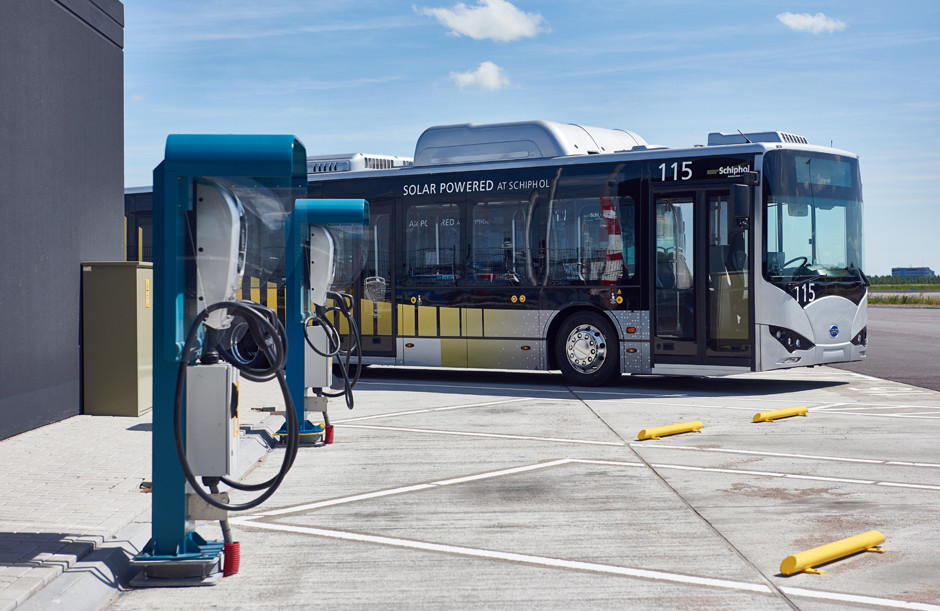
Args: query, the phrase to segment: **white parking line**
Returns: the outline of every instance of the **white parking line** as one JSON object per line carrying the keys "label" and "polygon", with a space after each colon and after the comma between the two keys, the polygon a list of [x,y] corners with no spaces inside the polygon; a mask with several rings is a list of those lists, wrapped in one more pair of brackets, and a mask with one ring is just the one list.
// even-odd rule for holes
{"label": "white parking line", "polygon": [[852,415],[872,417],[892,418],[901,419],[940,419],[940,410],[930,415],[901,414],[895,413],[891,414],[885,413],[857,412],[853,411],[845,411],[839,410],[831,413],[837,413],[841,415]]}
{"label": "white parking line", "polygon": [[792,458],[814,460],[885,465],[936,468],[940,468],[940,464],[934,463],[909,462],[832,456],[785,453],[720,448],[670,445],[666,444],[651,444],[645,443],[632,443],[628,445],[633,448],[646,448],[670,450],[679,450],[718,453],[724,453],[781,458]]}
{"label": "white parking line", "polygon": [[900,483],[888,482],[877,482],[877,485],[883,486],[896,487],[919,489],[936,490],[940,490],[940,486],[935,485],[917,484]]}
{"label": "white parking line", "polygon": [[431,434],[506,439],[537,441],[543,441],[555,443],[564,443],[607,446],[625,446],[626,444],[620,441],[612,442],[563,438],[533,436],[491,433],[485,433],[416,428],[373,425],[343,424],[342,427],[353,428]]}
{"label": "white parking line", "polygon": [[884,464],[896,466],[906,466],[923,467],[940,468],[940,464],[934,463],[908,462],[904,461],[888,461]]}
{"label": "white parking line", "polygon": [[[844,410],[862,411],[885,410],[911,409],[914,408],[923,409],[923,407],[906,404],[889,405],[885,404],[852,404],[843,403],[834,405],[840,406],[840,409],[827,409],[827,411],[838,413],[844,413]],[[816,409],[825,409],[823,408],[813,408]]]}
{"label": "white parking line", "polygon": [[887,607],[901,609],[908,609],[920,611],[935,611],[940,610],[940,606],[929,604],[904,601],[841,593],[827,592],[784,586],[779,589],[785,594],[822,600],[829,600]]}
{"label": "white parking line", "polygon": [[[620,467],[644,467],[645,463],[637,462],[566,458],[556,460],[447,479],[320,501],[232,518],[233,523],[245,523],[258,519],[311,511],[333,506],[369,500],[452,485],[551,468],[569,464],[593,464]],[[863,485],[873,485],[921,490],[940,490],[940,486],[936,485],[820,476],[778,472],[656,463],[650,463],[649,467],[659,470],[674,470],[762,477],[805,480]]]}
{"label": "white parking line", "polygon": [[487,402],[441,407],[396,412],[333,420],[334,424],[338,424],[366,420],[407,415],[436,412],[483,407],[528,401],[540,400],[540,399],[528,398],[505,399]]}
{"label": "white parking line", "polygon": [[[387,546],[411,550],[440,553],[458,556],[503,561],[537,566],[667,582],[696,586],[702,586],[772,595],[773,591],[769,586],[762,584],[682,574],[542,556],[476,548],[320,528],[249,521],[244,521],[243,525],[251,528],[309,535],[333,539]],[[905,601],[833,592],[828,592],[783,586],[779,590],[788,595],[814,599],[856,603],[922,611],[939,611],[940,606]]]}
{"label": "white parking line", "polygon": [[[321,501],[244,516],[232,518],[234,522],[240,523],[244,521],[307,511],[333,506],[429,489],[461,483],[469,482],[555,467],[579,461],[565,458],[547,462],[515,467],[432,482],[401,487]],[[643,463],[611,463],[620,466],[643,466]]]}
{"label": "white parking line", "polygon": [[809,411],[822,411],[831,410],[837,407],[848,405],[847,403],[843,402],[839,402],[837,403],[833,403],[821,405],[813,407],[808,407]]}
{"label": "white parking line", "polygon": [[768,585],[670,573],[660,571],[622,567],[618,566],[517,553],[426,542],[414,540],[318,528],[268,523],[259,523],[253,521],[244,525],[255,528],[310,535],[342,540],[369,543],[415,550],[444,553],[454,555],[505,561],[549,567],[681,583],[771,594],[771,590]]}
{"label": "white parking line", "polygon": [[[675,449],[733,453],[782,457],[788,457],[873,464],[893,464],[886,461],[879,460],[776,453],[708,448],[698,448],[685,446],[649,445],[632,443],[612,442],[490,433],[482,433],[368,425],[349,424],[344,427],[353,428],[461,436],[553,442],[588,445],[646,447],[660,449]],[[929,490],[940,490],[940,486],[925,484],[917,484],[848,478],[843,478],[764,471],[743,470],[727,468],[716,468],[659,463],[651,464],[653,468],[684,470],[785,478],[868,485],[874,484],[902,488]],[[912,463],[904,466],[940,466],[927,463]],[[578,462],[578,459],[568,459],[568,462]]]}
{"label": "white parking line", "polygon": [[703,467],[684,465],[676,465],[657,463],[651,463],[650,466],[657,469],[697,471],[701,472],[720,473],[781,478],[865,485],[874,485],[923,490],[940,490],[940,486],[935,485],[894,482],[848,478],[840,478],[821,476],[775,472]]}

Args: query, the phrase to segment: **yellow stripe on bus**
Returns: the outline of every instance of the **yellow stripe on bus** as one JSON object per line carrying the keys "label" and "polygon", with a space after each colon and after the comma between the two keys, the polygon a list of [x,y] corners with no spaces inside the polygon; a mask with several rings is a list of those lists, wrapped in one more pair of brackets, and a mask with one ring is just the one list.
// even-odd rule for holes
{"label": "yellow stripe on bus", "polygon": [[414,305],[403,304],[398,306],[398,310],[399,322],[398,326],[399,330],[399,336],[412,337],[416,335],[415,313],[416,309]]}
{"label": "yellow stripe on bus", "polygon": [[461,309],[463,325],[463,335],[467,337],[483,337],[483,311],[479,309]]}
{"label": "yellow stripe on bus", "polygon": [[454,338],[452,339],[444,338],[440,340],[441,342],[441,366],[446,367],[468,367],[468,359],[467,340]]}
{"label": "yellow stripe on bus", "polygon": [[361,310],[360,331],[361,335],[375,335],[374,324],[375,317],[373,307],[374,302],[371,300],[362,299],[360,303]]}
{"label": "yellow stripe on bus", "polygon": [[267,294],[266,303],[267,307],[268,307],[276,312],[278,303],[278,293],[276,284],[272,282],[267,282]]}
{"label": "yellow stripe on bus", "polygon": [[418,335],[426,337],[434,337],[438,336],[437,314],[437,308],[430,306],[418,306]]}
{"label": "yellow stripe on bus", "polygon": [[376,330],[378,335],[391,336],[392,334],[392,308],[390,302],[378,302],[378,329]]}
{"label": "yellow stripe on bus", "polygon": [[461,316],[459,308],[455,308],[441,307],[439,312],[440,318],[440,332],[441,336],[457,337],[461,337]]}

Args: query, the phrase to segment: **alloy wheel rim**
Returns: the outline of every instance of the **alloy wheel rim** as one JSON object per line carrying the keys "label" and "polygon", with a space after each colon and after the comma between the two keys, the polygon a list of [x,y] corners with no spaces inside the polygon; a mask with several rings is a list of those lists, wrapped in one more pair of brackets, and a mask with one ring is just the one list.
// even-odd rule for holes
{"label": "alloy wheel rim", "polygon": [[604,336],[599,329],[589,324],[575,326],[569,334],[566,342],[565,349],[567,359],[572,368],[581,373],[587,374],[595,372],[602,366],[606,358],[607,348]]}

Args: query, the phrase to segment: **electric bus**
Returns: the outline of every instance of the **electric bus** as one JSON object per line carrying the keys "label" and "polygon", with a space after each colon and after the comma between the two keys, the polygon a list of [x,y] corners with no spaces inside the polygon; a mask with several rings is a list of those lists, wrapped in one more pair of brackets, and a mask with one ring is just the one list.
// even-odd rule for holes
{"label": "electric bus", "polygon": [[379,155],[329,155],[308,158],[309,198],[368,200],[372,219],[364,235],[339,235],[338,289],[352,295],[364,364],[558,371],[573,385],[604,385],[622,374],[715,376],[860,360],[866,358],[868,281],[863,271],[861,182],[856,154],[808,143],[804,137],[782,132],[709,134],[706,145],[677,149],[652,145],[632,131],[540,121],[432,126],[419,137],[413,159]]}

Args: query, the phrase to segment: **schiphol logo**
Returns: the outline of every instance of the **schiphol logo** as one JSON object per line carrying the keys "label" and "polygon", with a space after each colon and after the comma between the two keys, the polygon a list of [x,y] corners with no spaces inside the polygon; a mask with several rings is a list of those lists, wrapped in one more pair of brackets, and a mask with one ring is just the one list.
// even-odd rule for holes
{"label": "schiphol logo", "polygon": [[830,337],[834,339],[835,338],[839,335],[839,329],[837,325],[832,325],[829,329],[829,333]]}
{"label": "schiphol logo", "polygon": [[751,171],[750,164],[742,163],[734,166],[726,166],[716,169],[709,170],[705,173],[708,175],[712,175],[729,176],[733,178],[741,174],[746,173]]}

